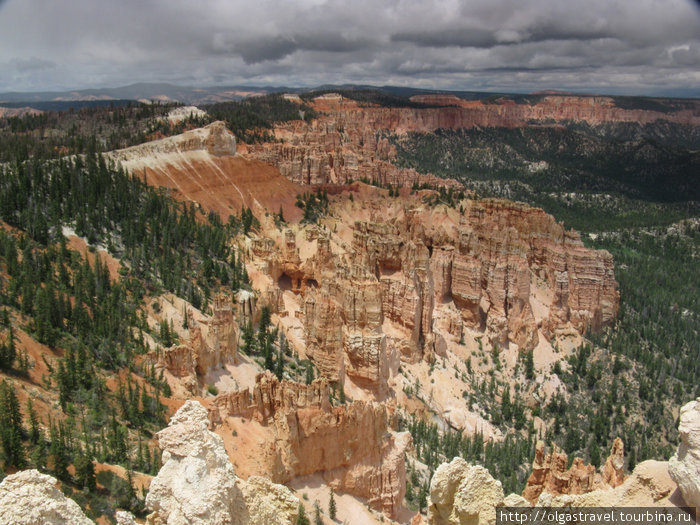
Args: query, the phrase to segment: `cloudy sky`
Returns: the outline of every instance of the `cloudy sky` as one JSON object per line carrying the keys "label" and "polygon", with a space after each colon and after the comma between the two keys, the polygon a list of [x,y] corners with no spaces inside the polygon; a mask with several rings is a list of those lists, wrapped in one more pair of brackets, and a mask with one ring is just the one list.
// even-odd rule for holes
{"label": "cloudy sky", "polygon": [[327,83],[356,83],[404,85],[439,89],[525,91],[551,89],[636,94],[700,95],[700,6],[692,0],[250,0],[0,0],[0,92],[55,90],[121,86],[137,82],[169,82],[187,86],[242,85],[314,86]]}

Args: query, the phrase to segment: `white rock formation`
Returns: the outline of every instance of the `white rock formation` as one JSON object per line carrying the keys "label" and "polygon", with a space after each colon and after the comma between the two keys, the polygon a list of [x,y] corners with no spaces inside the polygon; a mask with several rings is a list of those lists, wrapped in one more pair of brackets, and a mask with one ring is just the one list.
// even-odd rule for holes
{"label": "white rock formation", "polygon": [[0,485],[0,522],[4,525],[57,525],[61,524],[82,525],[94,525],[92,521],[86,517],[76,502],[66,497],[56,486],[58,482],[55,478],[42,474],[35,469],[21,471],[5,478]]}
{"label": "white rock formation", "polygon": [[263,523],[278,524],[292,523],[296,518],[299,501],[286,487],[274,484],[267,479],[253,477],[247,482],[238,479],[226,453],[221,437],[208,430],[208,412],[198,401],[187,401],[172,418],[168,427],[157,434],[159,445],[163,451],[163,466],[152,482],[146,500],[146,507],[153,512],[148,516],[148,523],[170,525],[250,525]]}
{"label": "white rock formation", "polygon": [[247,518],[250,524],[285,525],[294,523],[298,514],[299,501],[288,488],[283,485],[273,483],[267,478],[252,475],[247,481],[240,484],[248,512]]}
{"label": "white rock formation", "polygon": [[241,515],[244,504],[243,496],[236,484],[236,478],[233,467],[226,454],[222,438],[208,430],[208,412],[199,402],[187,401],[172,418],[168,426],[157,434],[160,447],[163,451],[162,468],[152,482],[146,500],[146,506],[168,525],[226,525],[235,523],[233,517]]}
{"label": "white rock formation", "polygon": [[129,512],[121,510],[117,510],[116,513],[116,519],[117,525],[137,525],[134,515]]}
{"label": "white rock formation", "polygon": [[503,501],[503,507],[530,507],[530,504],[525,498],[518,494],[510,493]]}
{"label": "white rock formation", "polygon": [[496,519],[496,507],[503,504],[504,494],[501,483],[493,478],[487,469],[479,465],[471,466],[463,458],[454,458],[452,462],[440,465],[436,471],[431,482],[430,491],[429,524],[434,525],[463,525],[494,524]]}
{"label": "white rock formation", "polygon": [[182,106],[174,109],[169,112],[167,116],[167,120],[172,124],[176,124],[190,117],[194,118],[198,118],[206,116],[208,114],[206,112],[195,106]]}
{"label": "white rock formation", "polygon": [[669,473],[672,479],[677,483],[686,504],[700,509],[700,396],[695,401],[691,401],[681,408],[679,430],[681,442],[676,453],[669,459]]}

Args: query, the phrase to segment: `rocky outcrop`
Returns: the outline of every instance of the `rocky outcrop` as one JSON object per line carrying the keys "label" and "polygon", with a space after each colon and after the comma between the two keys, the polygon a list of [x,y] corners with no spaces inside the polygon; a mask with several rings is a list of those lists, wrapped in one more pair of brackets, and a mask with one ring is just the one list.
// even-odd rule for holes
{"label": "rocky outcrop", "polygon": [[579,494],[587,493],[597,489],[609,489],[621,485],[625,479],[624,470],[624,446],[620,438],[616,438],[613,444],[611,452],[600,474],[593,465],[586,465],[581,458],[575,458],[568,469],[568,457],[566,453],[554,451],[546,455],[544,442],[538,440],[532,467],[532,471],[522,495],[528,501],[533,504],[537,501],[541,494],[546,492],[552,495]]}
{"label": "rocky outcrop", "polygon": [[543,492],[536,502],[536,506],[555,507],[635,507],[654,506],[667,507],[675,505],[668,498],[677,487],[668,472],[668,463],[659,461],[648,460],[638,464],[630,476],[620,485],[614,488],[607,487],[601,488],[582,494],[573,494],[553,495],[548,492]]}
{"label": "rocky outcrop", "polygon": [[266,478],[258,476],[252,476],[240,485],[247,511],[247,522],[251,525],[263,524],[278,525],[294,524],[298,514],[299,502],[298,498],[292,494],[290,490],[283,485],[275,484]]}
{"label": "rocky outcrop", "polygon": [[603,467],[602,476],[602,480],[605,485],[614,488],[622,484],[625,480],[624,467],[624,445],[621,439],[619,437],[614,440],[610,455],[607,459]]}
{"label": "rocky outcrop", "polygon": [[75,501],[66,497],[57,487],[58,481],[54,478],[32,469],[23,471],[7,476],[0,484],[0,522],[9,525],[58,525],[67,523],[79,525],[93,525],[92,521],[88,519]]}
{"label": "rocky outcrop", "polygon": [[225,294],[217,294],[214,298],[212,308],[212,315],[210,319],[199,323],[195,321],[192,315],[188,315],[188,326],[190,333],[190,345],[195,352],[197,373],[201,376],[218,366],[228,363],[236,364],[237,360],[237,349],[238,327],[234,320],[233,304],[230,297]]}
{"label": "rocky outcrop", "polygon": [[669,462],[669,472],[673,480],[677,483],[686,504],[700,508],[700,397],[683,406],[680,411],[679,431],[681,440],[678,449]]}
{"label": "rocky outcrop", "polygon": [[[493,478],[487,469],[479,465],[473,466],[469,464],[461,458],[454,458],[452,462],[440,465],[433,475],[430,487],[430,504],[428,510],[428,522],[432,525],[463,525],[494,524],[496,520],[496,507],[502,505],[504,500],[504,495],[501,483]],[[517,503],[511,498],[510,502]]]}
{"label": "rocky outcrop", "polygon": [[367,499],[368,504],[390,516],[395,516],[402,503],[405,492],[405,466],[403,455],[411,443],[410,434],[390,432],[386,408],[378,403],[357,401],[339,406],[331,406],[329,402],[329,388],[326,380],[318,380],[307,386],[279,380],[267,371],[256,378],[256,385],[252,394],[248,391],[223,394],[214,399],[209,409],[209,418],[218,427],[231,417],[241,417],[255,420],[266,428],[270,435],[268,440],[257,441],[259,449],[246,452],[259,458],[259,474],[267,476],[277,482],[284,483],[294,478],[320,472],[327,482],[337,489]]}
{"label": "rocky outcrop", "polygon": [[163,451],[162,466],[157,476],[152,480],[146,500],[146,506],[152,513],[150,519],[155,521],[156,517],[168,525],[203,524],[228,524],[237,523],[234,519],[242,514],[245,505],[233,468],[226,454],[221,438],[208,430],[207,410],[197,402],[187,401],[171,419],[169,426],[157,434],[159,446]]}
{"label": "rocky outcrop", "polygon": [[[151,511],[147,521],[152,524],[183,525],[207,524],[212,525],[250,525],[260,523],[291,523],[295,518],[299,502],[286,487],[274,484],[267,480],[254,479],[250,485],[237,478],[225,450],[223,440],[208,429],[208,412],[199,402],[187,401],[171,419],[168,427],[157,434],[159,445],[163,452],[163,466],[151,483],[145,506]],[[260,521],[262,516],[276,516],[271,520]]]}
{"label": "rocky outcrop", "polygon": [[[432,525],[453,525],[495,523],[497,507],[528,507],[532,504],[524,498],[515,494],[511,494],[504,498],[500,482],[494,480],[486,469],[480,466],[472,466],[461,458],[456,458],[451,462],[440,465],[433,475],[430,488],[430,499],[428,509],[428,523]],[[668,474],[668,463],[649,460],[638,464],[633,473],[616,487],[605,486],[586,493],[555,495],[544,491],[535,502],[538,507],[636,507],[655,506],[667,508],[679,505],[668,498],[677,487]],[[410,522],[417,525],[426,522],[418,515]]]}
{"label": "rocky outcrop", "polygon": [[257,375],[252,395],[249,390],[234,391],[219,395],[210,403],[208,410],[211,423],[215,426],[219,426],[226,417],[233,416],[248,418],[267,424],[278,414],[303,408],[316,408],[325,411],[330,410],[329,394],[330,390],[327,381],[323,379],[317,380],[309,385],[305,385],[286,380],[280,381],[271,372],[267,371]]}
{"label": "rocky outcrop", "polygon": [[[211,318],[196,320],[191,310],[187,311],[187,325],[190,337],[186,344],[150,351],[147,357],[156,372],[167,372],[164,377],[175,381],[169,381],[173,390],[187,397],[199,394],[199,379],[215,368],[230,363],[234,365],[237,361],[238,337],[238,327],[234,315],[234,308],[230,297],[224,294],[219,294],[214,297]],[[248,320],[246,316],[251,317],[246,310],[247,302],[238,300],[238,319]]]}
{"label": "rocky outcrop", "polygon": [[145,143],[140,145],[108,153],[110,157],[119,162],[127,162],[133,159],[144,159],[149,157],[200,150],[205,151],[215,156],[230,155],[236,155],[236,143],[235,138],[231,132],[227,130],[224,122],[218,121],[205,127],[187,131],[179,135]]}
{"label": "rocky outcrop", "polygon": [[136,519],[135,519],[134,515],[129,512],[121,510],[117,510],[115,514],[117,525],[137,525]]}
{"label": "rocky outcrop", "polygon": [[382,331],[382,290],[375,277],[362,270],[359,266],[354,266],[342,275],[340,270],[335,278],[324,278],[320,289],[310,289],[304,299],[304,318],[306,353],[315,363],[323,377],[342,384],[346,375],[352,378],[354,382],[369,390],[374,390],[380,398],[386,387],[387,372],[386,365],[386,339]]}

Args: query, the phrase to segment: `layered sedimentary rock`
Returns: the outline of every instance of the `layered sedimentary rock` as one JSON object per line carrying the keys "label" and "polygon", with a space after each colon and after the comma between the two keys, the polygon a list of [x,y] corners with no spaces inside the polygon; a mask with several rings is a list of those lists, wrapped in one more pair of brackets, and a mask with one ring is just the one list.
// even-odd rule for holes
{"label": "layered sedimentary rock", "polygon": [[624,447],[622,442],[618,437],[614,442],[611,452],[600,474],[593,465],[586,465],[581,458],[575,458],[569,469],[567,453],[554,451],[546,455],[544,442],[539,441],[536,446],[535,456],[532,467],[532,471],[522,495],[525,499],[534,504],[542,493],[548,493],[555,496],[569,494],[583,494],[598,489],[607,489],[614,488],[622,484],[625,480],[624,469]]}
{"label": "layered sedimentary rock", "polygon": [[204,127],[184,132],[183,134],[154,141],[109,153],[112,158],[121,162],[128,162],[136,158],[144,159],[155,156],[161,156],[173,153],[181,153],[191,151],[201,150],[217,156],[230,155],[236,155],[236,143],[235,138],[231,132],[227,130],[224,122],[218,121]]}
{"label": "layered sedimentary rock", "polygon": [[[386,359],[396,351],[404,361],[430,360],[436,355],[444,355],[447,337],[459,342],[466,328],[485,333],[494,345],[516,345],[521,351],[536,347],[541,333],[547,339],[598,330],[613,321],[620,303],[610,253],[585,249],[577,233],[568,231],[541,210],[522,204],[494,199],[460,201],[458,209],[425,204],[426,193],[398,201],[379,197],[367,198],[361,205],[362,220],[352,221],[341,238],[319,228],[307,228],[297,233],[288,228],[276,241],[254,243],[254,255],[265,262],[260,264],[280,289],[298,294],[300,306],[295,315],[302,320],[306,356],[314,362],[324,379],[343,384],[346,377],[380,399],[387,379]],[[537,318],[532,305],[535,285],[541,293]],[[295,237],[307,233],[303,258]],[[349,210],[339,207],[343,221],[356,215],[356,209]],[[385,335],[386,323],[392,324],[392,340]]]}
{"label": "layered sedimentary rock", "polygon": [[686,504],[700,508],[700,397],[683,406],[680,411],[680,421],[679,425],[680,443],[678,449],[669,462],[669,472],[673,480],[677,483]]}
{"label": "layered sedimentary rock", "polygon": [[231,298],[224,294],[219,294],[214,297],[211,319],[197,323],[192,315],[188,315],[188,328],[190,332],[190,345],[195,352],[197,371],[198,375],[204,375],[215,367],[227,363],[237,363],[237,349],[238,327],[235,321]]}
{"label": "layered sedimentary rock", "polygon": [[381,329],[382,321],[382,293],[376,278],[356,265],[345,271],[345,278],[338,275],[333,279],[323,279],[320,289],[308,291],[304,300],[304,316],[306,352],[318,367],[323,377],[342,383],[346,374],[356,383],[381,394],[386,386],[387,371],[386,366],[386,339]]}
{"label": "layered sedimentary rock", "polygon": [[260,450],[255,452],[260,458],[262,474],[278,482],[286,482],[295,477],[321,472],[326,480],[335,488],[367,499],[369,505],[391,516],[395,515],[401,504],[405,491],[405,468],[403,454],[410,445],[410,435],[406,433],[395,434],[389,431],[386,408],[376,403],[358,401],[334,407],[329,404],[329,387],[326,380],[318,380],[307,386],[285,381],[279,382],[273,375],[266,373],[258,376],[253,392],[246,391],[223,394],[214,399],[209,410],[210,420],[217,426],[230,417],[241,417],[257,421],[269,430],[271,447],[264,442],[258,443]]}
{"label": "layered sedimentary rock", "polygon": [[172,418],[168,427],[157,434],[159,445],[163,452],[163,466],[152,482],[146,500],[146,506],[151,512],[147,523],[174,525],[194,525],[198,524],[219,525],[250,525],[264,522],[284,524],[293,522],[296,517],[299,501],[286,487],[274,484],[267,480],[253,479],[250,485],[237,478],[220,437],[208,430],[208,412],[199,402],[187,401]]}
{"label": "layered sedimentary rock", "polygon": [[7,476],[0,484],[0,522],[7,525],[31,525],[62,524],[67,523],[79,525],[93,525],[92,521],[86,517],[76,502],[66,497],[57,487],[58,481],[54,478],[32,469],[23,471]]}
{"label": "layered sedimentary rock", "polygon": [[310,123],[295,121],[280,124],[273,129],[276,136],[281,141],[248,146],[248,156],[267,162],[278,168],[283,176],[298,184],[344,184],[354,180],[368,180],[396,186],[410,186],[415,183],[451,187],[460,187],[456,181],[442,179],[429,175],[422,175],[411,169],[398,168],[389,161],[395,156],[395,149],[386,138],[376,131],[390,129],[378,124],[378,128],[368,124],[367,115],[363,115],[366,108],[360,109],[356,103],[332,95],[317,98],[315,105],[322,112],[321,116]]}
{"label": "layered sedimentary rock", "polygon": [[226,129],[224,122],[215,122],[205,127],[188,131],[182,134],[104,154],[107,158],[119,163],[123,168],[146,180],[150,185],[167,188],[171,196],[188,203],[197,202],[205,210],[212,210],[219,213],[224,223],[232,212],[238,212],[244,206],[251,208],[257,216],[264,214],[265,210],[278,210],[283,207],[285,216],[292,218],[299,216],[299,210],[294,207],[294,197],[301,189],[281,175],[278,170],[266,163],[237,155],[234,135]]}
{"label": "layered sedimentary rock", "polygon": [[488,103],[462,100],[453,96],[419,95],[415,101],[442,106],[427,108],[390,108],[358,103],[336,94],[328,94],[315,99],[312,104],[320,116],[309,123],[297,121],[280,124],[273,130],[280,142],[256,145],[249,148],[250,155],[276,166],[284,176],[300,184],[343,184],[351,180],[367,179],[387,184],[409,186],[417,182],[448,186],[455,183],[426,175],[420,175],[413,170],[396,168],[390,161],[397,154],[387,137],[387,133],[404,134],[410,132],[432,132],[438,129],[467,129],[477,127],[503,127],[510,128],[571,122],[582,122],[592,125],[611,123],[631,123],[646,124],[661,120],[684,125],[700,125],[700,111],[691,109],[669,112],[624,109],[616,106],[610,97],[548,96],[533,104],[517,104],[511,100],[502,100]]}

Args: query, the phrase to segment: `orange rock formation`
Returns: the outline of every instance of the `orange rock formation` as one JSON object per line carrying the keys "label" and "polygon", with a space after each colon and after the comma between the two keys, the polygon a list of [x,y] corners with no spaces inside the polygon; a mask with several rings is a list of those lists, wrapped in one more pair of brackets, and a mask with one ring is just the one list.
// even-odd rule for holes
{"label": "orange rock formation", "polygon": [[549,125],[571,121],[584,122],[594,125],[611,122],[632,122],[644,124],[660,120],[693,125],[700,125],[700,108],[688,109],[667,113],[645,110],[630,110],[617,107],[610,97],[545,96],[536,104],[517,104],[509,99],[494,102],[468,101],[449,95],[421,95],[413,97],[414,101],[443,106],[423,108],[390,108],[358,103],[336,94],[329,94],[314,99],[311,104],[321,115],[309,123],[297,121],[277,125],[274,132],[283,142],[256,145],[248,147],[248,155],[276,166],[284,176],[298,184],[343,184],[351,180],[367,179],[399,186],[411,186],[414,182],[448,186],[455,185],[454,181],[419,174],[413,170],[396,168],[391,162],[397,153],[387,138],[388,133],[430,132],[440,129],[465,129],[477,127],[523,127],[534,124]]}
{"label": "orange rock formation", "polygon": [[610,455],[603,468],[602,474],[597,472],[593,465],[586,465],[581,458],[574,458],[571,468],[567,469],[568,461],[567,453],[552,451],[549,455],[545,455],[545,444],[540,440],[536,446],[536,453],[532,467],[532,471],[522,495],[525,499],[534,505],[541,493],[546,492],[554,496],[569,494],[584,494],[600,488],[614,488],[622,484],[625,480],[624,469],[624,445],[618,437],[614,442]]}
{"label": "orange rock formation", "polygon": [[[150,351],[147,357],[157,372],[164,371],[166,380],[172,378],[177,386],[182,386],[186,392],[192,395],[198,394],[198,378],[203,376],[216,367],[228,363],[236,364],[237,360],[238,340],[238,325],[235,320],[231,298],[223,294],[214,296],[211,319],[196,321],[190,310],[187,315],[187,322],[190,338],[187,344]],[[246,302],[238,297],[238,319],[245,319],[246,311]]]}
{"label": "orange rock formation", "polygon": [[406,433],[393,433],[389,431],[387,409],[378,403],[356,401],[348,404],[334,407],[329,404],[329,387],[326,380],[318,380],[307,386],[279,380],[268,372],[258,376],[252,395],[248,390],[233,392],[217,396],[209,407],[210,419],[216,429],[224,431],[224,422],[237,418],[253,419],[263,427],[266,438],[259,439],[245,451],[245,455],[255,455],[258,460],[257,472],[248,472],[239,468],[245,475],[266,475],[276,482],[283,483],[300,476],[321,472],[326,480],[338,489],[367,499],[369,505],[382,511],[389,516],[395,516],[403,500],[405,489],[405,467],[403,456],[410,443],[410,435]]}

